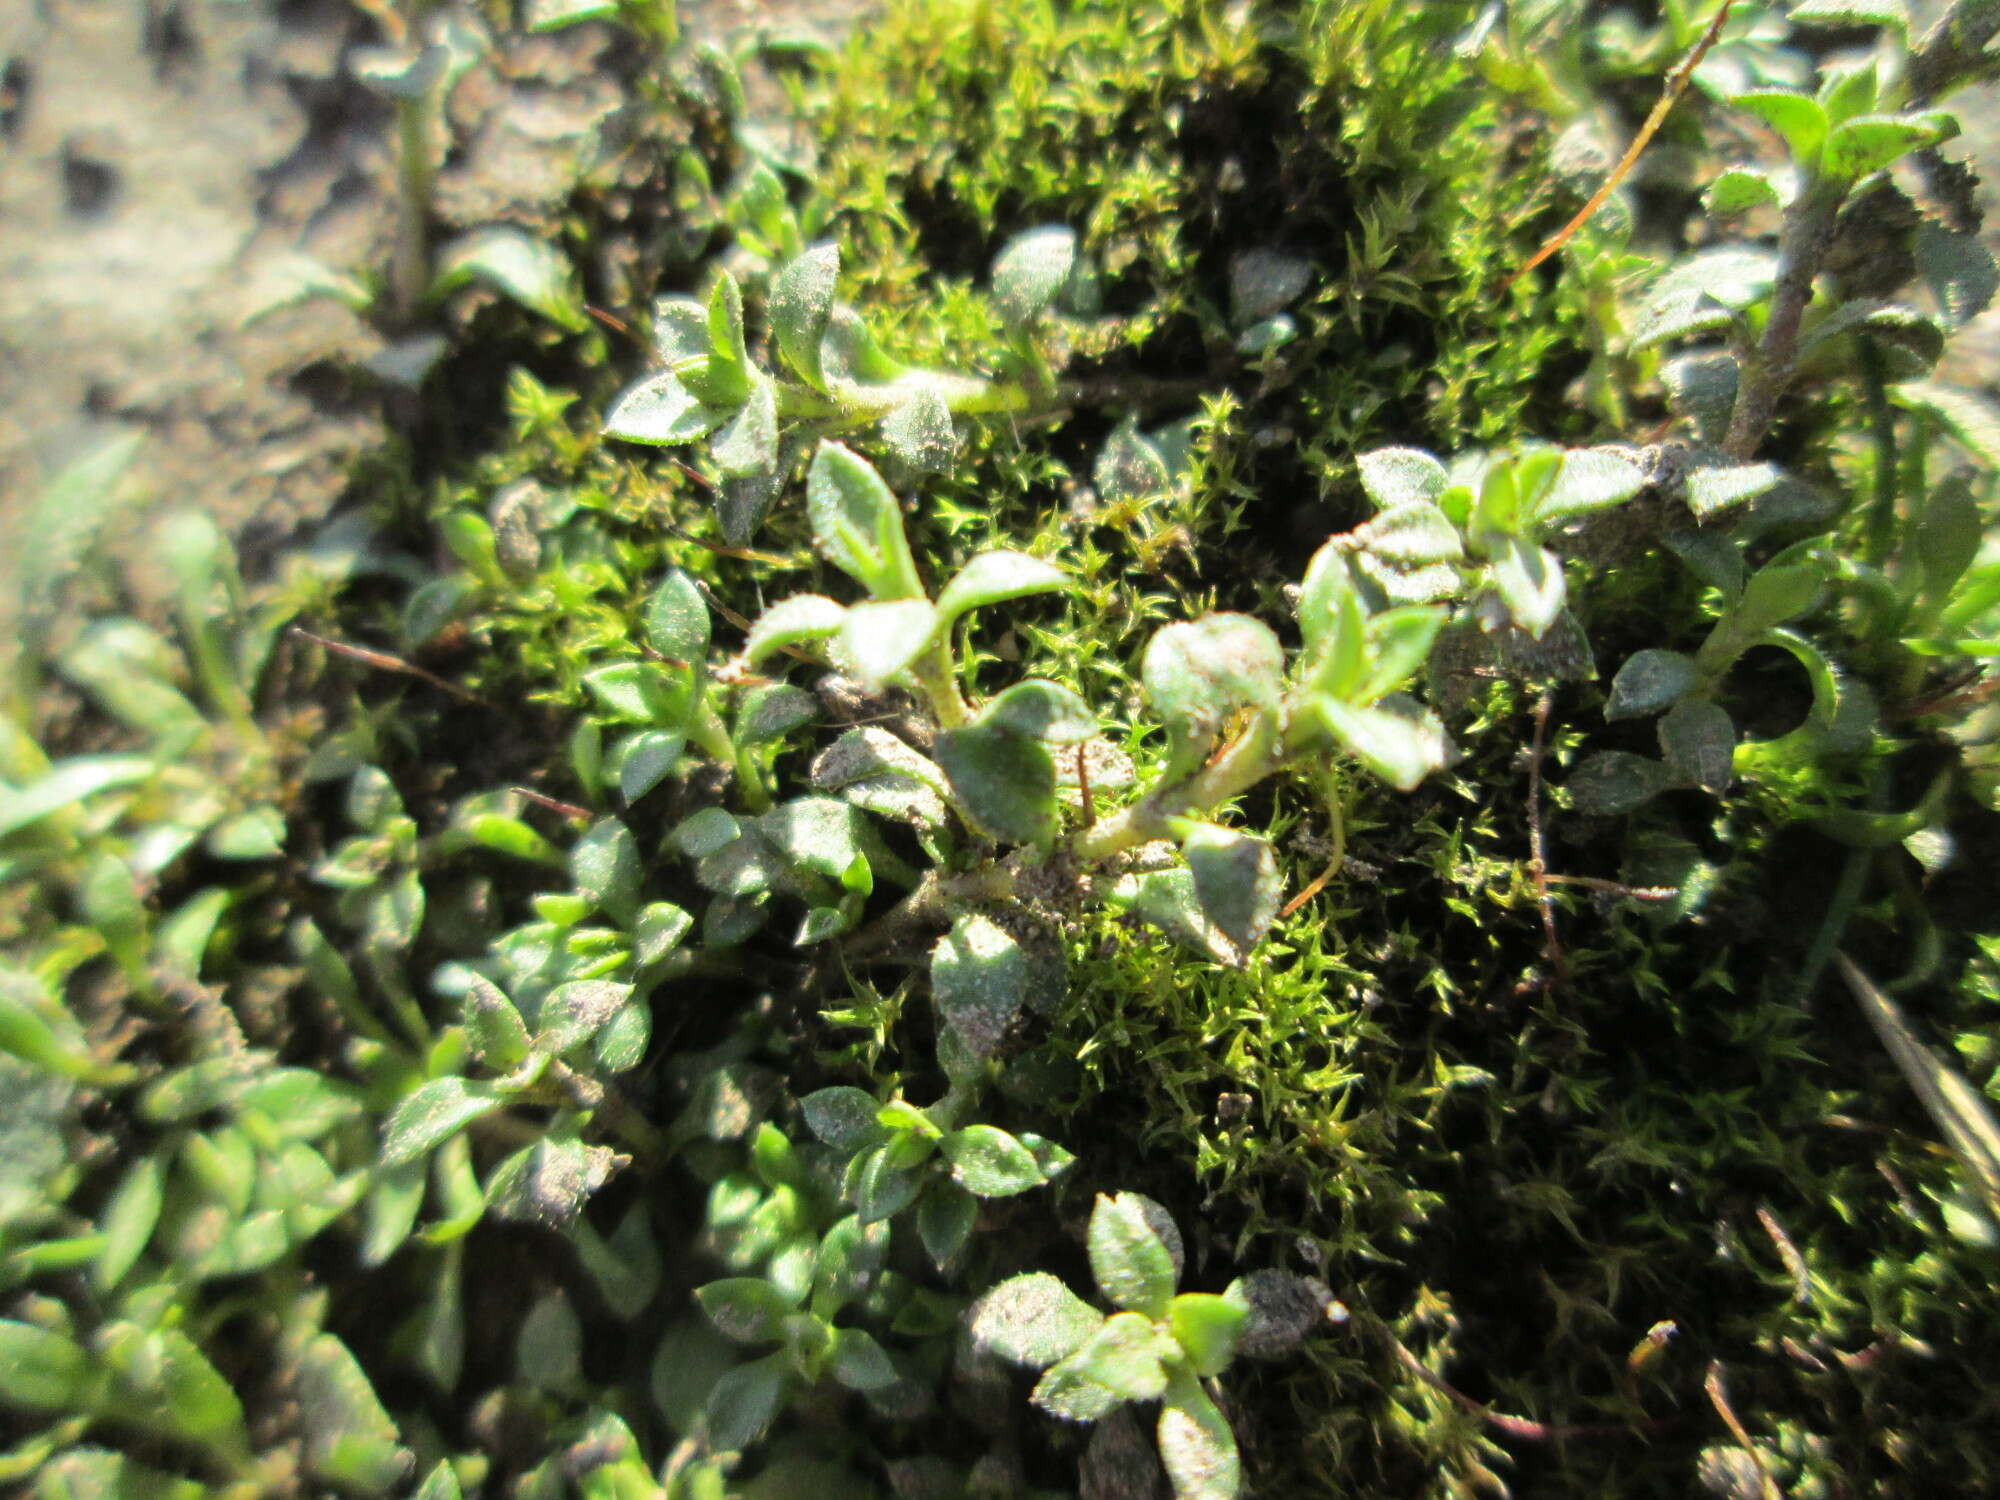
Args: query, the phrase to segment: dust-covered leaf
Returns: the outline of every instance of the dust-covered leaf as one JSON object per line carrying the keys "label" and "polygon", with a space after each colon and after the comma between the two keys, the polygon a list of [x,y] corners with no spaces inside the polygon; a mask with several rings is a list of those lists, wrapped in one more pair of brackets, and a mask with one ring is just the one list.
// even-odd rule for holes
{"label": "dust-covered leaf", "polygon": [[1671,787],[1674,777],[1663,764],[1648,757],[1624,751],[1602,751],[1583,761],[1565,784],[1575,811],[1595,815],[1613,815],[1629,812]]}
{"label": "dust-covered leaf", "polygon": [[831,243],[816,243],[784,267],[774,279],[768,303],[769,318],[781,352],[801,378],[816,388],[824,388],[820,359],[821,343],[831,314],[840,261],[838,247]]}
{"label": "dust-covered leaf", "polygon": [[492,1085],[453,1076],[430,1080],[404,1099],[390,1116],[384,1128],[381,1164],[387,1168],[418,1159],[474,1120],[500,1107],[503,1101]]}
{"label": "dust-covered leaf", "polygon": [[813,459],[808,476],[808,511],[816,544],[823,555],[879,599],[920,598],[923,593],[907,546],[899,503],[874,468],[861,457],[836,442],[823,441]]}
{"label": "dust-covered leaf", "polygon": [[977,1124],[945,1134],[939,1146],[951,1166],[953,1182],[979,1198],[994,1198],[1012,1196],[1042,1185],[1046,1179],[1034,1155],[1020,1140],[995,1126]]}
{"label": "dust-covered leaf", "polygon": [[1604,711],[1607,721],[1662,712],[1693,688],[1700,677],[1695,661],[1684,653],[1656,648],[1647,648],[1636,653],[1620,667],[1611,685]]}
{"label": "dust-covered leaf", "polygon": [[1720,793],[1729,786],[1736,733],[1729,713],[1717,704],[1700,698],[1684,698],[1673,706],[1660,721],[1657,732],[1667,767],[1686,782]]}
{"label": "dust-covered leaf", "polygon": [[957,804],[990,836],[1018,844],[1042,844],[1054,838],[1058,830],[1058,806],[1055,794],[1055,766],[1048,750],[1039,742],[1004,728],[977,723],[939,735],[935,749],[936,760],[947,778]]}
{"label": "dust-covered leaf", "polygon": [[1026,1003],[1029,977],[1027,957],[1013,937],[986,916],[970,913],[960,916],[934,949],[930,965],[934,1000],[943,1019],[977,1057],[988,1057],[1004,1040]]}
{"label": "dust-covered leaf", "polygon": [[1281,901],[1281,886],[1275,856],[1267,840],[1209,823],[1198,824],[1183,840],[1182,849],[1193,877],[1196,895],[1207,918],[1246,958],[1275,920]]}
{"label": "dust-covered leaf", "polygon": [[803,594],[789,597],[766,609],[753,624],[744,649],[744,664],[753,670],[778,650],[833,636],[840,631],[846,612],[844,608],[833,600],[817,595]]}
{"label": "dust-covered leaf", "polygon": [[1241,1464],[1234,1436],[1225,1418],[1192,1375],[1179,1372],[1173,1382],[1160,1415],[1157,1436],[1161,1458],[1174,1487],[1177,1500],[1235,1500],[1241,1491]]}
{"label": "dust-covered leaf", "polygon": [[967,1317],[974,1341],[982,1348],[1013,1363],[1034,1368],[1045,1367],[1070,1355],[1104,1324],[1105,1316],[1076,1296],[1059,1278],[1043,1271],[1016,1276],[995,1286],[974,1303]]}
{"label": "dust-covered leaf", "polygon": [[1077,234],[1066,226],[1053,225],[1027,230],[1008,241],[994,262],[991,276],[994,302],[1003,320],[1011,326],[1022,326],[1051,307],[1061,295],[1075,265],[1077,250]]}
{"label": "dust-covered leaf", "polygon": [[621,393],[605,416],[603,429],[605,436],[631,442],[657,446],[676,446],[696,442],[722,424],[729,417],[728,409],[709,406],[698,399],[674,372],[666,371],[644,378]]}
{"label": "dust-covered leaf", "polygon": [[945,473],[951,466],[957,445],[950,408],[934,384],[919,384],[911,395],[881,421],[882,437],[896,457],[917,474]]}
{"label": "dust-covered leaf", "polygon": [[838,662],[870,691],[878,691],[907,667],[927,648],[942,625],[938,609],[920,597],[865,601],[846,610],[837,638]]}

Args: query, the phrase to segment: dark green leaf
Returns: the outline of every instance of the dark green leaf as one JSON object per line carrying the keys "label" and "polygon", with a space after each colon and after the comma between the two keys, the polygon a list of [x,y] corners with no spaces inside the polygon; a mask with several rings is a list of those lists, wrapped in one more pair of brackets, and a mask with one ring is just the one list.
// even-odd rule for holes
{"label": "dark green leaf", "polygon": [[916,1223],[919,1237],[933,1263],[942,1273],[963,1250],[971,1235],[978,1215],[978,1201],[972,1194],[954,1185],[933,1182],[924,1192],[917,1205]]}
{"label": "dark green leaf", "polygon": [[686,748],[686,735],[678,730],[641,730],[625,739],[619,747],[616,758],[620,794],[628,806],[638,801],[659,785],[672,771]]}
{"label": "dark green leaf", "polygon": [[882,438],[899,460],[916,474],[944,473],[951,467],[957,446],[951,411],[935,383],[918,384],[912,394],[884,418],[881,424]]}
{"label": "dark green leaf", "polygon": [[593,1037],[616,1013],[630,1002],[634,986],[602,979],[562,983],[543,998],[536,1014],[537,1031],[534,1041],[535,1050],[559,1055]]}
{"label": "dark green leaf", "polygon": [[1732,628],[1747,637],[1753,637],[1772,627],[1808,612],[1818,601],[1826,579],[1825,571],[1816,563],[1769,564],[1751,575],[1746,583],[1742,597],[1727,618]]}
{"label": "dark green leaf", "polygon": [[1692,421],[1701,440],[1719,444],[1726,434],[1738,387],[1739,371],[1738,360],[1730,353],[1696,350],[1665,362],[1661,368],[1661,378],[1676,413]]}
{"label": "dark green leaf", "polygon": [[1607,721],[1662,712],[1694,687],[1699,676],[1695,661],[1684,653],[1648,647],[1636,653],[1619,668],[1610,689],[1604,711]]}
{"label": "dark green leaf", "polygon": [[739,744],[754,745],[782,739],[797,729],[814,722],[819,713],[817,700],[810,693],[786,684],[769,684],[749,691],[743,697],[738,715],[736,738]]}
{"label": "dark green leaf", "polygon": [[1685,698],[1676,703],[1662,719],[1657,729],[1667,768],[1684,781],[1715,792],[1724,791],[1730,783],[1732,759],[1736,736],[1729,714],[1719,706],[1704,699]]}
{"label": "dark green leaf", "polygon": [[1199,824],[1183,840],[1182,849],[1193,877],[1196,895],[1208,920],[1245,958],[1267,932],[1281,904],[1280,878],[1271,845],[1265,840],[1212,824]]}
{"label": "dark green leaf", "polygon": [[1058,829],[1058,806],[1055,794],[1055,766],[1049,752],[1040,743],[1004,729],[975,725],[940,734],[935,748],[936,758],[949,782],[956,801],[982,831],[995,838],[1019,844],[1043,844],[1053,839]]}
{"label": "dark green leaf", "polygon": [[640,912],[633,928],[633,959],[642,967],[657,963],[680,944],[692,927],[693,919],[687,911],[671,902],[655,902],[647,905]]}
{"label": "dark green leaf", "polygon": [[931,957],[932,996],[942,1019],[979,1059],[989,1056],[1002,1044],[1025,1005],[1028,981],[1028,962],[1019,944],[1005,930],[984,915],[970,913],[955,919],[951,931],[937,943]]}
{"label": "dark green leaf", "polygon": [[635,840],[622,822],[607,817],[594,824],[578,841],[569,855],[569,869],[575,888],[596,909],[602,909],[621,923],[628,923],[637,912],[643,875]]}
{"label": "dark green leaf", "polygon": [[758,1438],[773,1421],[787,1394],[790,1378],[784,1356],[781,1352],[732,1369],[715,1382],[704,1410],[710,1445],[717,1451],[740,1451]]}
{"label": "dark green leaf", "polygon": [[386,1262],[408,1240],[422,1206],[429,1170],[427,1161],[414,1160],[379,1173],[366,1198],[363,1236],[358,1258],[363,1266],[373,1268]]}
{"label": "dark green leaf", "polygon": [[870,1335],[858,1328],[835,1329],[830,1369],[835,1381],[849,1389],[865,1392],[881,1390],[895,1383],[899,1376],[888,1355]]}
{"label": "dark green leaf", "polygon": [[855,1159],[853,1202],[861,1223],[870,1224],[887,1219],[900,1212],[914,1200],[924,1181],[921,1167],[899,1165],[892,1155],[893,1141],[888,1144],[871,1148]]}
{"label": "dark green leaf", "polygon": [[1964,475],[1954,473],[1934,488],[1913,531],[1914,550],[1922,572],[1924,596],[1928,602],[1942,603],[1953,587],[1975,561],[1980,549],[1983,530],[1980,508]]}
{"label": "dark green leaf", "polygon": [[830,1086],[808,1095],[799,1102],[806,1124],[820,1140],[840,1151],[853,1152],[878,1143],[886,1138],[886,1130],[876,1121],[880,1103],[870,1094],[853,1086]]}
{"label": "dark green leaf", "polygon": [[718,1331],[738,1344],[774,1342],[782,1338],[784,1322],[797,1307],[797,1300],[782,1293],[768,1281],[758,1277],[740,1277],[711,1282],[696,1289],[695,1298]]}
{"label": "dark green leaf", "polygon": [[397,1430],[355,1357],[335,1335],[323,1333],[313,1338],[301,1352],[291,1374],[305,1442],[304,1467],[315,1478],[371,1495],[382,1494],[404,1479],[413,1465],[413,1456],[399,1445]]}
{"label": "dark green leaf", "polygon": [[1954,231],[1927,218],[1917,226],[1914,244],[1918,273],[1931,290],[1951,327],[1961,327],[1986,309],[2000,289],[2000,267],[1976,233]]}
{"label": "dark green leaf", "polygon": [[981,711],[977,720],[982,727],[1003,730],[1034,740],[1057,745],[1077,745],[1096,737],[1100,728],[1095,716],[1081,697],[1067,687],[1032,678],[1008,688],[991,700]]}
{"label": "dark green leaf", "polygon": [[1593,815],[1614,815],[1631,811],[1671,787],[1674,778],[1664,765],[1647,757],[1623,751],[1603,751],[1588,758],[1579,765],[1566,784],[1574,807],[1578,812]]}
{"label": "dark green leaf", "polygon": [[662,656],[699,667],[706,659],[711,634],[710,613],[699,588],[684,571],[671,568],[648,603],[645,618],[645,633],[648,644]]}

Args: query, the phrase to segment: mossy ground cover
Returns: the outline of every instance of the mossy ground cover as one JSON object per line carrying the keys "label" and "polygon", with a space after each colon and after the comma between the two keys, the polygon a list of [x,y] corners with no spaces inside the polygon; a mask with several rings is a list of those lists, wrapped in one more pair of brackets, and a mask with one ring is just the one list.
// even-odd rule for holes
{"label": "mossy ground cover", "polygon": [[[776,489],[700,446],[649,452],[601,436],[603,417],[678,326],[652,296],[741,286],[754,370],[796,361],[774,309],[807,242],[839,246],[838,294],[896,361],[1026,392],[995,416],[946,418],[947,462],[869,422],[816,417],[887,475],[927,590],[998,548],[1068,577],[956,625],[949,660],[974,704],[1031,674],[1089,706],[1108,774],[1063,795],[1067,839],[1175,767],[1147,642],[1170,623],[1241,611],[1313,657],[1303,560],[1376,511],[1359,454],[1698,435],[1703,415],[1631,329],[1648,276],[1707,233],[1692,192],[1742,136],[1678,121],[1663,165],[1542,273],[1505,281],[1582,199],[1563,156],[1626,134],[1707,20],[1669,5],[1653,31],[1559,4],[1484,23],[1474,6],[897,5],[836,59],[771,48],[815,139],[810,156],[742,115],[733,64],[713,50],[663,58],[645,127],[578,186],[553,282],[496,275],[437,314],[454,342],[412,403],[408,441],[357,465],[354,519],[251,585],[199,524],[170,531],[177,619],[72,625],[22,675],[0,809],[5,879],[4,1469],[42,1494],[458,1493],[706,1496],[1148,1494],[1165,1481],[1092,1427],[1045,1417],[966,1333],[969,1299],[1025,1272],[1112,1291],[1097,1233],[1137,1193],[1178,1224],[1183,1292],[1274,1269],[1332,1290],[1282,1360],[1235,1365],[1212,1387],[1255,1495],[1971,1495],[2000,1480],[1989,1317],[1995,1241],[1967,1169],[1825,965],[1836,938],[1990,1094],[2000,1053],[1994,799],[1977,711],[1991,678],[1927,667],[1881,628],[1867,571],[1922,578],[1915,521],[1959,462],[1993,573],[1986,409],[1926,386],[1891,415],[1880,363],[1925,336],[1871,310],[1883,339],[1821,346],[1827,392],[1790,391],[1768,452],[1848,507],[1762,506],[1720,563],[1666,480],[1565,538],[1568,614],[1544,632],[1457,615],[1421,683],[1459,752],[1407,792],[1325,746],[1213,813],[1264,849],[1287,901],[1249,953],[1179,946],[1063,856],[1001,862],[962,799],[933,819],[909,781],[858,804],[824,759],[866,729],[953,767],[918,677],[878,691],[739,646],[780,600],[854,594],[816,498],[827,450],[778,449]],[[1829,574],[1788,608],[1838,670],[1753,631],[1714,692],[1750,746],[1735,775],[1611,798],[1586,768],[1672,748],[1611,686],[1635,652],[1695,658],[1747,610],[1744,571],[1789,588],[1806,537]],[[1833,46],[1748,6],[1714,52],[1717,91],[1810,80]],[[1021,321],[989,282],[1018,235],[1065,225],[1094,276],[1066,283],[1059,316]],[[1028,998],[980,1032],[974,991],[1003,970]],[[1215,765],[1254,713],[1240,705],[1202,750]]]}

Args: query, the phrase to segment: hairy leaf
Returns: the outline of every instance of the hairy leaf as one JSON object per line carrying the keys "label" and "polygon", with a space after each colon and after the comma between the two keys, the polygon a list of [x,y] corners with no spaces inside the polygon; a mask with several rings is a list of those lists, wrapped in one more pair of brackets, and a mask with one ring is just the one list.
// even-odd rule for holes
{"label": "hairy leaf", "polygon": [[1038,1272],[1012,1277],[978,1298],[968,1313],[968,1324],[978,1346],[1016,1364],[1040,1369],[1072,1354],[1104,1324],[1105,1317],[1080,1299],[1054,1275]]}
{"label": "hairy leaf", "polygon": [[1698,670],[1693,659],[1683,653],[1655,648],[1638,651],[1619,668],[1610,689],[1604,710],[1607,721],[1661,712],[1691,690],[1698,680]]}
{"label": "hairy leaf", "polygon": [[1029,230],[1015,236],[1003,247],[992,268],[993,300],[1005,323],[1021,327],[1052,306],[1061,295],[1075,265],[1077,249],[1076,232],[1064,226],[1051,225]]}
{"label": "hairy leaf", "polygon": [[838,247],[826,242],[813,245],[779,271],[772,285],[768,306],[772,328],[783,356],[808,385],[825,388],[820,359],[821,344],[832,309],[840,261]]}
{"label": "hairy leaf", "polygon": [[1137,1194],[1097,1195],[1086,1236],[1089,1256],[1097,1285],[1116,1306],[1157,1318],[1165,1316],[1178,1278],[1178,1268],[1168,1247],[1156,1230],[1147,1211],[1150,1201]]}
{"label": "hairy leaf", "polygon": [[1016,940],[988,917],[971,913],[960,916],[932,952],[931,975],[934,1000],[942,1017],[977,1057],[986,1058],[1000,1045],[1025,1006],[1028,982],[1028,961]]}

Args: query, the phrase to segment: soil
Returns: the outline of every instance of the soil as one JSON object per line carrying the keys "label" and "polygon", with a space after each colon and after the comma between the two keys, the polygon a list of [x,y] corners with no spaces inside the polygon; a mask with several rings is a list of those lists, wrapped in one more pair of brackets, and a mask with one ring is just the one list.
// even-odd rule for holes
{"label": "soil", "polygon": [[[338,0],[30,0],[0,8],[0,640],[9,640],[29,574],[60,576],[97,536],[128,561],[143,559],[146,515],[196,505],[220,520],[254,559],[311,529],[345,492],[349,462],[388,436],[380,393],[351,375],[385,350],[382,335],[338,298],[303,293],[320,269],[367,278],[387,263],[394,212],[393,115],[351,75],[356,50],[382,41],[382,23],[364,7]],[[451,146],[436,191],[442,233],[490,222],[545,223],[598,149],[601,129],[626,102],[633,42],[611,26],[591,25],[515,40],[487,55],[456,84],[450,103]],[[142,438],[102,516],[36,513],[55,476],[137,433]],[[718,33],[775,19],[772,7],[723,0],[682,10],[689,29]]]}

